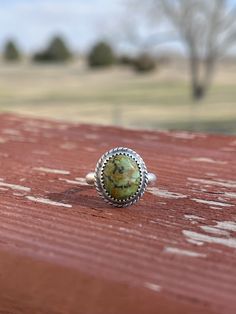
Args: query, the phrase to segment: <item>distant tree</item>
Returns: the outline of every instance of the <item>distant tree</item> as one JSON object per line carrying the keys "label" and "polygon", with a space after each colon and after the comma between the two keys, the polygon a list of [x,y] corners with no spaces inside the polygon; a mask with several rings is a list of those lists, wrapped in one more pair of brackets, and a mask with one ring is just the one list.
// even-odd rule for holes
{"label": "distant tree", "polygon": [[155,70],[156,66],[156,61],[153,57],[146,53],[142,53],[144,54],[139,55],[133,64],[135,70],[140,73],[145,73],[150,72]]}
{"label": "distant tree", "polygon": [[125,66],[129,66],[134,64],[136,60],[135,59],[134,57],[127,55],[121,55],[118,59],[118,63]]}
{"label": "distant tree", "polygon": [[72,58],[72,54],[66,44],[62,38],[57,36],[52,39],[47,48],[47,49],[37,53],[33,56],[33,60],[37,62],[65,62]]}
{"label": "distant tree", "polygon": [[19,61],[20,57],[20,53],[18,48],[14,41],[10,40],[5,44],[3,56],[6,61],[11,62]]}
{"label": "distant tree", "polygon": [[116,59],[113,51],[109,44],[108,44],[104,42],[99,42],[92,48],[88,56],[88,63],[90,67],[107,67],[113,65],[116,61]]}
{"label": "distant tree", "polygon": [[[137,0],[134,0],[137,7],[140,5],[144,14],[148,20],[153,22],[152,26],[159,25],[161,20],[171,28],[169,40],[177,40],[181,42],[186,49],[189,61],[189,69],[191,80],[192,96],[194,100],[201,100],[207,93],[211,84],[215,68],[219,59],[227,53],[236,43],[236,4],[227,0],[148,0],[141,3]],[[156,39],[159,37],[157,33]],[[166,38],[168,41],[168,34]]]}
{"label": "distant tree", "polygon": [[32,61],[39,62],[51,62],[55,60],[52,60],[50,55],[48,54],[46,50],[44,51],[38,52],[34,54],[32,58],[34,60]]}

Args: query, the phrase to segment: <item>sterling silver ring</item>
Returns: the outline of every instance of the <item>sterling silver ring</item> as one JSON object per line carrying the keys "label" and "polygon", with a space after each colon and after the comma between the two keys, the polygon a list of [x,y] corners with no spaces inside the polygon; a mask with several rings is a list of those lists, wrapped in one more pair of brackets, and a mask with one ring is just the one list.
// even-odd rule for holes
{"label": "sterling silver ring", "polygon": [[95,172],[91,172],[86,175],[86,182],[91,185],[95,184],[98,194],[108,203],[116,207],[127,207],[137,202],[143,195],[147,187],[148,183],[156,181],[156,175],[152,173],[148,173],[146,166],[142,158],[134,151],[128,148],[118,147],[107,152],[98,160],[96,167]]}

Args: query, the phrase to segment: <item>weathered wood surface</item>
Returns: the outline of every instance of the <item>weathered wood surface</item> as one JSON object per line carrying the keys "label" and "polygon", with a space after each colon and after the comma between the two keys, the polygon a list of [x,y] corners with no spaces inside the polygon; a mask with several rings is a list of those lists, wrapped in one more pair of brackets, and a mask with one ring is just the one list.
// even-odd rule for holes
{"label": "weathered wood surface", "polygon": [[[84,314],[137,313],[236,313],[236,137],[229,137],[179,132],[144,132],[105,127],[82,126],[28,119],[12,116],[2,115],[0,122],[0,313],[53,313],[79,313]],[[114,146],[128,146],[142,155],[150,171],[158,174],[159,180],[157,185],[149,188],[142,200],[135,206],[125,209],[114,209],[105,204],[98,196],[94,188],[86,185],[83,178],[87,172],[93,170],[100,155]]]}

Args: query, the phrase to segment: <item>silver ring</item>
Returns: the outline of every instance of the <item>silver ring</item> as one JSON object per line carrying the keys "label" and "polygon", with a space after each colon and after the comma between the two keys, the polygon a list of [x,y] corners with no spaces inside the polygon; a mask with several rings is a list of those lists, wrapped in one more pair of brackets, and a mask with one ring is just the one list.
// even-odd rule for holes
{"label": "silver ring", "polygon": [[96,167],[95,172],[91,172],[86,175],[86,182],[89,184],[95,184],[98,194],[108,203],[116,207],[126,207],[134,204],[142,197],[147,187],[148,183],[156,181],[156,175],[152,173],[148,173],[146,166],[142,158],[134,151],[128,148],[118,147],[107,152],[98,160]]}

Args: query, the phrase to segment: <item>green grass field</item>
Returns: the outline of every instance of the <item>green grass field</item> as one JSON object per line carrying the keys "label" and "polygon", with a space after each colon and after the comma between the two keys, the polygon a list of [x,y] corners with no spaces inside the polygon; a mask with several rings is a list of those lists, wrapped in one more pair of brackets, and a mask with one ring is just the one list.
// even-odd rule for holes
{"label": "green grass field", "polygon": [[199,104],[192,103],[188,83],[187,71],[184,64],[173,64],[152,74],[144,75],[137,75],[129,69],[121,68],[115,68],[107,70],[89,71],[81,64],[72,64],[64,66],[37,66],[28,64],[14,65],[0,64],[0,112],[13,112],[40,117],[44,117],[69,121],[76,121],[84,123],[91,123],[119,125],[137,128],[174,129],[236,133],[236,65],[221,65],[217,73],[214,84],[206,100]]}

